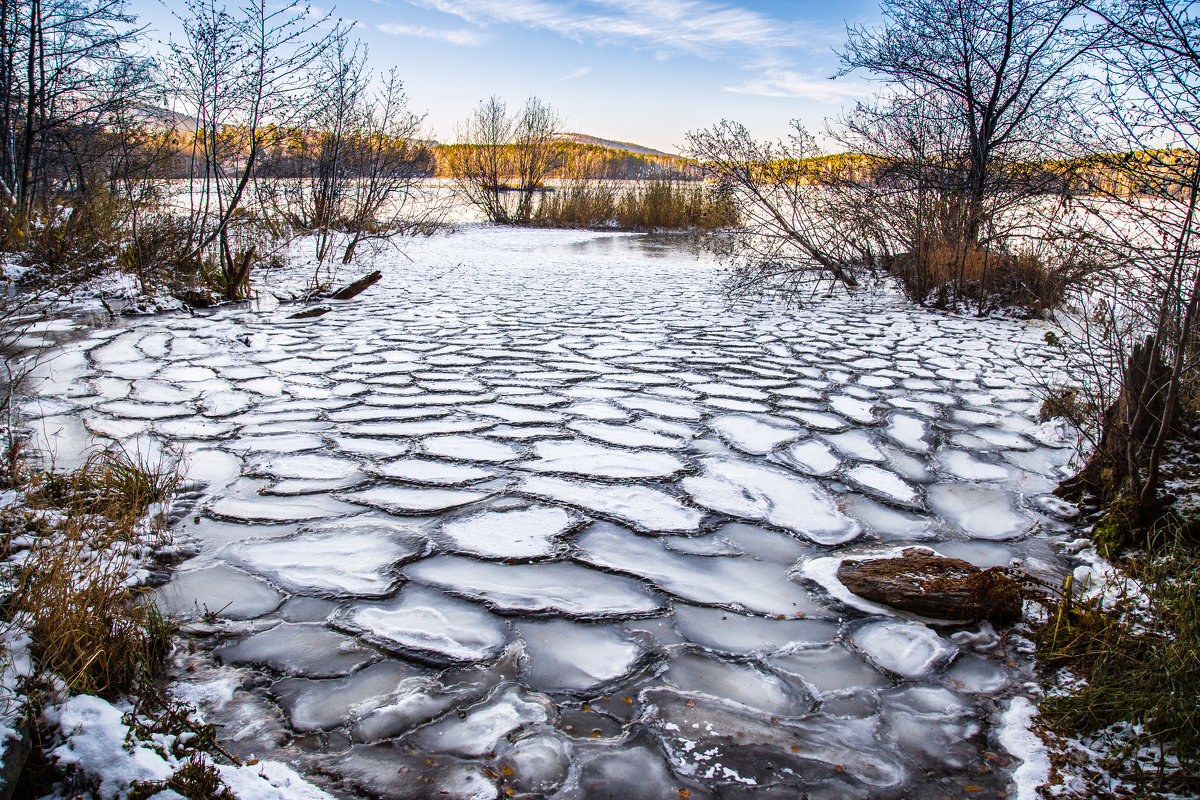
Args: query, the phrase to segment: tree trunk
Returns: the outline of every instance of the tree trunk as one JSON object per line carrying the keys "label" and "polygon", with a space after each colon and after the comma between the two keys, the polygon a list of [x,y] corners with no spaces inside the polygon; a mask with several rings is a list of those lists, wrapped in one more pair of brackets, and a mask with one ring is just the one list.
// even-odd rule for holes
{"label": "tree trunk", "polygon": [[25,127],[22,140],[21,169],[18,191],[21,212],[24,218],[23,225],[27,225],[29,212],[31,208],[31,195],[32,161],[35,132],[34,122],[36,117],[35,98],[40,94],[36,89],[37,44],[38,40],[37,33],[40,23],[39,11],[40,7],[40,0],[32,0],[30,7],[30,20],[29,41],[26,70],[26,92]]}
{"label": "tree trunk", "polygon": [[1136,499],[1142,496],[1146,456],[1143,444],[1153,438],[1156,423],[1168,420],[1167,406],[1170,396],[1171,371],[1163,366],[1154,337],[1148,336],[1142,344],[1135,346],[1123,373],[1120,393],[1117,399],[1104,413],[1100,440],[1084,468],[1075,476],[1061,483],[1054,492],[1060,496],[1077,499],[1089,494],[1107,506],[1124,491],[1129,491]]}

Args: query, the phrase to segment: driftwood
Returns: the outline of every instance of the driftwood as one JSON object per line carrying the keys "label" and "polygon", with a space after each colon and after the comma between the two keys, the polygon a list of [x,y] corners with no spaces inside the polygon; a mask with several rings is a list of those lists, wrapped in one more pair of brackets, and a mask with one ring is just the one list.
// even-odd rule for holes
{"label": "driftwood", "polygon": [[328,313],[331,309],[327,306],[317,306],[289,315],[288,319],[306,319],[318,317]]}
{"label": "driftwood", "polygon": [[870,601],[933,619],[963,621],[985,619],[1000,624],[1012,622],[1020,618],[1023,598],[1021,586],[999,568],[983,570],[961,559],[948,558],[913,548],[896,557],[845,561],[839,567],[837,575],[839,581],[851,592]]}
{"label": "driftwood", "polygon": [[[336,300],[349,300],[355,297],[376,283],[382,278],[382,272],[376,270],[326,295],[322,294],[309,295],[298,302],[310,301],[325,298]],[[317,306],[289,315],[288,319],[308,319],[322,316],[332,309],[328,306]]]}
{"label": "driftwood", "polygon": [[382,278],[382,274],[379,270],[375,270],[367,275],[346,285],[329,295],[330,298],[336,300],[349,300],[356,296],[377,282]]}

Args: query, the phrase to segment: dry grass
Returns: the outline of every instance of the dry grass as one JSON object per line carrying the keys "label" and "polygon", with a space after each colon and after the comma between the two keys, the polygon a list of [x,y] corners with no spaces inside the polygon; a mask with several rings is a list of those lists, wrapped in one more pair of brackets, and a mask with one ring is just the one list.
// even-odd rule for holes
{"label": "dry grass", "polygon": [[536,226],[568,228],[589,228],[602,226],[616,219],[617,205],[617,191],[615,185],[589,181],[574,184],[542,196],[530,223]]}
{"label": "dry grass", "polygon": [[[1050,604],[1047,622],[1037,630],[1038,656],[1050,668],[1068,667],[1085,678],[1087,682],[1068,693],[1048,697],[1041,705],[1042,714],[1064,735],[1086,735],[1125,723],[1133,724],[1136,732],[1119,750],[1106,754],[1106,769],[1137,787],[1141,796],[1154,797],[1177,791],[1192,796],[1200,787],[1200,555],[1173,524],[1169,530],[1155,530],[1145,543],[1149,550],[1120,562],[1121,570],[1138,581],[1149,601],[1149,616],[1103,609],[1097,601],[1079,601],[1069,582],[1059,598]],[[1138,758],[1140,750],[1149,746],[1178,759],[1177,766],[1165,761],[1149,765]]]}
{"label": "dry grass", "polygon": [[634,231],[712,230],[736,225],[738,216],[732,202],[725,193],[699,183],[667,180],[642,182],[624,191],[612,184],[601,181],[580,182],[543,196],[530,224],[546,227],[599,228]]}
{"label": "dry grass", "polygon": [[717,226],[711,224],[708,196],[704,186],[670,181],[652,181],[640,185],[622,197],[617,213],[617,222],[619,227],[638,230],[663,230],[706,229]]}
{"label": "dry grass", "polygon": [[177,480],[175,472],[124,451],[104,451],[93,456],[82,468],[67,476],[45,473],[33,476],[27,494],[28,509],[6,515],[5,525],[8,550],[24,547],[23,557],[6,563],[4,582],[9,591],[2,607],[5,621],[18,623],[29,632],[38,673],[59,678],[70,692],[112,697],[126,694],[153,680],[167,649],[171,628],[133,578],[138,567],[162,542],[164,534],[162,523],[146,518],[153,505],[169,496]]}
{"label": "dry grass", "polygon": [[[162,519],[154,517],[155,505],[171,497],[179,478],[176,468],[121,449],[95,452],[80,469],[67,475],[24,472],[25,507],[0,510],[0,546],[11,558],[0,565],[3,623],[21,627],[28,635],[36,673],[24,686],[31,719],[40,719],[39,707],[68,695],[89,694],[112,700],[131,700],[135,709],[124,718],[130,729],[127,745],[148,746],[177,763],[174,774],[165,781],[133,782],[128,793],[131,799],[154,797],[167,790],[190,800],[234,800],[215,765],[218,758],[234,764],[241,763],[218,744],[215,728],[195,719],[193,708],[165,697],[156,683],[175,627],[154,608],[151,590],[142,587],[139,572],[167,536]],[[34,748],[17,787],[17,797],[39,797],[66,787],[72,796],[102,796],[94,776],[63,767],[46,750],[60,741],[52,731],[34,728]]]}
{"label": "dry grass", "polygon": [[1016,308],[1033,317],[1060,305],[1070,284],[1069,272],[1051,269],[1036,256],[1012,254],[976,245],[942,240],[923,241],[915,251],[896,256],[892,263],[892,270],[909,300],[937,308],[948,308],[964,305],[975,306],[982,312],[1003,308]]}

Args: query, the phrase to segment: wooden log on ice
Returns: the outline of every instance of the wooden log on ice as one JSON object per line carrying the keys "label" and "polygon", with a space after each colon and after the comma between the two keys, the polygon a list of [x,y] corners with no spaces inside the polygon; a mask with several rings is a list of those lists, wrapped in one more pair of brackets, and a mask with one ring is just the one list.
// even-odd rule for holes
{"label": "wooden log on ice", "polygon": [[957,620],[987,619],[1000,625],[1020,619],[1023,597],[1020,585],[999,568],[983,570],[961,559],[948,558],[919,549],[908,549],[898,556],[845,561],[838,567],[837,578],[851,592],[870,601],[934,619]]}
{"label": "wooden log on ice", "polygon": [[331,309],[327,306],[317,306],[289,315],[288,319],[306,319],[318,317],[328,313]]}
{"label": "wooden log on ice", "polygon": [[375,270],[367,275],[352,282],[333,292],[330,296],[331,299],[340,300],[349,300],[356,296],[377,282],[382,278],[382,274],[379,270]]}

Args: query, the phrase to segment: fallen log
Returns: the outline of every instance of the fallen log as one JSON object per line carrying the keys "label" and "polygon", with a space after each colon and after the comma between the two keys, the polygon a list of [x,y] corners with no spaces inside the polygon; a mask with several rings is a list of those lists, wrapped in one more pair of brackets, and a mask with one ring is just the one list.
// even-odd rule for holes
{"label": "fallen log", "polygon": [[377,282],[382,278],[382,274],[379,270],[375,270],[367,275],[352,282],[333,292],[329,297],[335,300],[349,300],[356,296]]}
{"label": "fallen log", "polygon": [[288,316],[288,319],[307,319],[321,316],[329,312],[331,308],[327,306],[318,306],[297,312]]}
{"label": "fallen log", "polygon": [[983,570],[963,560],[944,557],[924,550],[910,549],[895,557],[844,561],[838,568],[837,579],[851,592],[868,600],[903,611],[934,619],[961,621],[985,619],[998,624],[1012,623],[1021,617],[1023,594],[1020,584],[1000,568]]}

